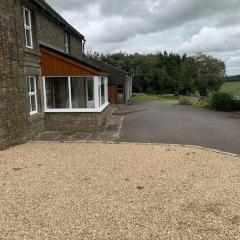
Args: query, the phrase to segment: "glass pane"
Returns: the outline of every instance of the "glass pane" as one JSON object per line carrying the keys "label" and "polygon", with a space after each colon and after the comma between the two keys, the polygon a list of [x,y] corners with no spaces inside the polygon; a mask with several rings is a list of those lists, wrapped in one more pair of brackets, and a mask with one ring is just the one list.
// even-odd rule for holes
{"label": "glass pane", "polygon": [[30,100],[31,105],[30,108],[31,112],[38,110],[37,109],[36,103],[36,99],[35,95],[30,96],[31,99]]}
{"label": "glass pane", "polygon": [[26,46],[31,47],[32,46],[31,35],[31,30],[25,29],[26,35]]}
{"label": "glass pane", "polygon": [[101,104],[103,105],[105,102],[105,91],[104,78],[101,78]]}
{"label": "glass pane", "polygon": [[86,79],[87,85],[87,107],[90,108],[95,108],[95,104],[94,91],[94,82],[93,78],[88,78]]}
{"label": "glass pane", "polygon": [[29,84],[30,84],[29,88],[29,92],[35,92],[35,79],[32,77],[30,77],[29,80]]}
{"label": "glass pane", "polygon": [[63,109],[70,108],[69,99],[68,80],[68,78],[64,77],[58,77],[56,78],[46,78],[46,92],[47,108],[50,109]]}
{"label": "glass pane", "polygon": [[84,78],[78,77],[74,77],[72,78],[71,79],[71,86],[72,104],[72,108],[85,108],[87,107],[86,88],[86,79]]}
{"label": "glass pane", "polygon": [[25,25],[29,26],[30,27],[31,26],[30,21],[30,12],[26,10],[24,10],[25,20]]}

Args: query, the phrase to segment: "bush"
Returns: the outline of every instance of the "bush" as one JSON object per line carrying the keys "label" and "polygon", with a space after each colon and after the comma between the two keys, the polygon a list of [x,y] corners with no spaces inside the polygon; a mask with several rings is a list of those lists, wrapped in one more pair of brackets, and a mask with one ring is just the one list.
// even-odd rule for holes
{"label": "bush", "polygon": [[197,103],[193,105],[201,108],[210,108],[210,104],[209,101],[201,101],[198,103]]}
{"label": "bush", "polygon": [[179,100],[179,104],[182,105],[193,105],[193,104],[190,98],[181,96]]}
{"label": "bush", "polygon": [[231,94],[220,92],[216,93],[214,93],[211,97],[210,103],[210,107],[215,110],[220,111],[235,111],[237,106],[236,100],[234,98]]}
{"label": "bush", "polygon": [[233,99],[233,105],[234,111],[240,111],[240,100],[235,99],[234,101]]}

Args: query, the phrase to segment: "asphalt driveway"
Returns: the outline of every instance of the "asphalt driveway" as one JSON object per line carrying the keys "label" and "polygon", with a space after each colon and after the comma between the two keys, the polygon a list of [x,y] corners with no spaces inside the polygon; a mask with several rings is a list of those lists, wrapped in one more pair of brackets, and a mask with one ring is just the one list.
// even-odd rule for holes
{"label": "asphalt driveway", "polygon": [[138,104],[138,107],[146,108],[146,110],[139,112],[125,115],[125,117],[119,141],[136,142],[149,142],[175,144],[185,144],[194,145],[240,154],[240,120],[232,118],[232,113],[217,112],[190,106],[184,106],[150,102]]}

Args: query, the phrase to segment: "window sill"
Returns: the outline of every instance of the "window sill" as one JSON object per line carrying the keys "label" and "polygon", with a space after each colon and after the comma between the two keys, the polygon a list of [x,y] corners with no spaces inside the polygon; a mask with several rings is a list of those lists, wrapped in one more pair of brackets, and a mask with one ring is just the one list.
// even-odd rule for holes
{"label": "window sill", "polygon": [[106,103],[99,108],[93,109],[88,108],[90,109],[49,109],[45,110],[45,113],[99,113],[103,112],[103,111],[109,104],[108,102]]}

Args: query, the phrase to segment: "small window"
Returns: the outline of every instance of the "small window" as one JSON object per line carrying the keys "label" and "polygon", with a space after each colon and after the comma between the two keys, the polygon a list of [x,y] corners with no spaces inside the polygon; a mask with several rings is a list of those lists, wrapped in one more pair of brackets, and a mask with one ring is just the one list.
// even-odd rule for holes
{"label": "small window", "polygon": [[23,8],[23,14],[24,24],[25,40],[25,44],[27,48],[29,48],[33,49],[33,44],[32,29],[32,25],[31,14],[30,10],[29,10],[25,8]]}
{"label": "small window", "polygon": [[36,81],[36,77],[29,77],[27,78],[28,82],[28,89],[29,103],[29,107],[30,115],[32,115],[38,113],[37,104],[37,96]]}
{"label": "small window", "polygon": [[64,36],[65,44],[65,51],[68,55],[69,53],[69,41],[70,43],[69,38],[69,34],[65,32]]}

